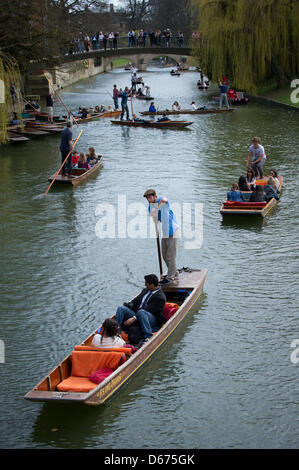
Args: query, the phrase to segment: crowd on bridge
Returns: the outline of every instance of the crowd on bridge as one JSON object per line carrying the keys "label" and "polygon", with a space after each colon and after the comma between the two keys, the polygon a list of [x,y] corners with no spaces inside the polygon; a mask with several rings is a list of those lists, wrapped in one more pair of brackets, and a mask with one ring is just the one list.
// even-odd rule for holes
{"label": "crowd on bridge", "polygon": [[[130,29],[127,34],[127,40],[124,36],[125,42],[121,45],[124,47],[175,47],[183,47],[184,43],[184,35],[182,31],[178,31],[177,35],[173,35],[169,28],[162,30],[136,30]],[[82,34],[74,38],[69,47],[68,51],[64,49],[62,53],[67,54],[85,53],[98,50],[117,50],[119,46],[120,32],[105,32],[99,31],[92,34]]]}

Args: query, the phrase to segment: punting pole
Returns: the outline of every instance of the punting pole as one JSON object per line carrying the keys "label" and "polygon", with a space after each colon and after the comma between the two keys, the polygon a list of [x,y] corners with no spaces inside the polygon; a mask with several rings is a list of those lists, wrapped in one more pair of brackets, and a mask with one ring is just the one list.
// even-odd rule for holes
{"label": "punting pole", "polygon": [[67,156],[56,173],[54,177],[49,186],[45,192],[44,195],[47,195],[49,191],[57,176],[61,170],[63,166],[66,162],[71,153],[74,149],[83,132],[83,130],[81,130],[79,134],[72,147]]}
{"label": "punting pole", "polygon": [[163,273],[162,264],[161,250],[160,241],[159,232],[158,225],[158,224],[155,220],[156,236],[156,237],[157,244],[158,254],[159,265],[160,273],[161,278]]}
{"label": "punting pole", "polygon": [[66,106],[59,94],[54,88],[52,88],[49,80],[47,76],[45,75],[46,78],[53,93],[57,96],[59,100],[62,104],[66,110],[69,115],[72,115],[72,116],[74,120],[76,125],[78,126],[78,123],[74,115],[73,116],[72,114],[68,107]]}

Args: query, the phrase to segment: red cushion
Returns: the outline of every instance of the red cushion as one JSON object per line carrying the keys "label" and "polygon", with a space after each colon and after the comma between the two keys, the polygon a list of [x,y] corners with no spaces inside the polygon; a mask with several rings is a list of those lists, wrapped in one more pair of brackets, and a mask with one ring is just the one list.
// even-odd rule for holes
{"label": "red cushion", "polygon": [[89,380],[97,384],[101,383],[102,381],[114,372],[114,369],[108,367],[104,367],[96,371],[88,377]]}
{"label": "red cushion", "polygon": [[233,201],[225,201],[223,205],[225,209],[226,208],[236,207],[243,208],[261,208],[265,207],[267,203],[265,202],[249,202],[243,201],[245,202]]}
{"label": "red cushion", "polygon": [[164,317],[165,315],[166,320],[170,320],[168,319],[175,314],[179,307],[177,304],[173,303],[168,303],[168,301],[165,305],[163,312]]}

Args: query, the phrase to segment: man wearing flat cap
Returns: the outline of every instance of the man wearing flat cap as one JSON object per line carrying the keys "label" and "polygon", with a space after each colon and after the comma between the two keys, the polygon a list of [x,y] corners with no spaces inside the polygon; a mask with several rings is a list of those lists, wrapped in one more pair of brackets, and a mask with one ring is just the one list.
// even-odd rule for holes
{"label": "man wearing flat cap", "polygon": [[144,197],[148,200],[149,205],[148,209],[150,214],[153,218],[155,223],[161,222],[162,226],[162,255],[168,269],[167,273],[160,282],[160,284],[169,284],[175,280],[176,272],[176,259],[177,243],[178,225],[173,212],[171,209],[167,198],[162,197],[158,197],[154,189],[149,189],[144,193]]}

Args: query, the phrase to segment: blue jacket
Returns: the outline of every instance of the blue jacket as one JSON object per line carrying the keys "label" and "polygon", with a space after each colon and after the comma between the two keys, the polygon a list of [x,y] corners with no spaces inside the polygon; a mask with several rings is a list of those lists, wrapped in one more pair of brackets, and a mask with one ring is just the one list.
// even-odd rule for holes
{"label": "blue jacket", "polygon": [[227,197],[228,201],[232,201],[243,202],[244,200],[243,196],[241,192],[242,191],[236,191],[232,190],[227,193]]}

